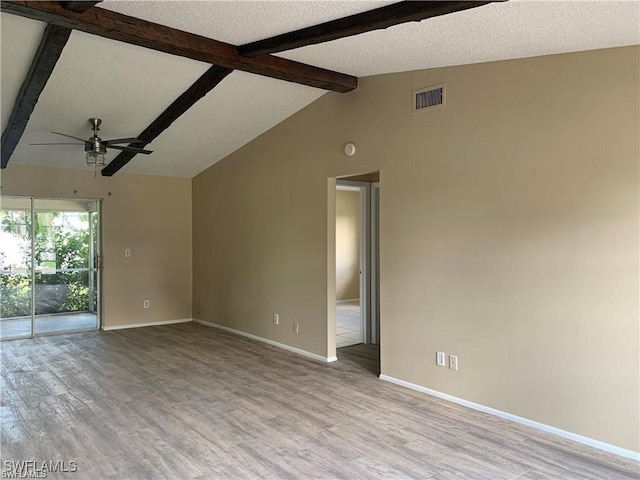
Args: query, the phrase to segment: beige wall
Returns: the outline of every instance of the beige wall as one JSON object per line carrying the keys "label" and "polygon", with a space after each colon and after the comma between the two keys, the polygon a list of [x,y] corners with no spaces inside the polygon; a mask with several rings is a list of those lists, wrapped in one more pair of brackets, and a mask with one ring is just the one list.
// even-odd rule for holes
{"label": "beige wall", "polygon": [[[92,170],[64,169],[10,165],[1,173],[2,194],[66,198],[102,198],[103,252],[103,326],[110,327],[121,325],[191,318],[192,244],[191,205],[191,179],[136,175],[119,173],[110,178],[94,175]],[[144,299],[150,300],[150,309],[143,309]],[[124,258],[125,248],[131,249],[131,257]]]}
{"label": "beige wall", "polygon": [[336,190],[336,197],[336,280],[335,285],[337,301],[358,299],[360,287],[359,282],[360,260],[360,192],[353,191]]}
{"label": "beige wall", "polygon": [[[331,298],[333,241],[331,222],[334,203],[331,177],[380,170],[381,354],[384,374],[632,450],[639,451],[639,287],[638,283],[639,205],[639,48],[631,47],[363,78],[356,93],[327,95],[196,177],[193,182],[194,236],[194,301],[202,300],[199,317],[326,356],[333,355]],[[447,108],[414,114],[411,109],[412,90],[447,82]],[[435,350],[459,356],[459,372],[435,366]],[[349,140],[358,146],[354,158],[341,153]],[[272,325],[271,313],[280,313],[280,326]],[[295,335],[289,325],[300,321],[300,333]]]}

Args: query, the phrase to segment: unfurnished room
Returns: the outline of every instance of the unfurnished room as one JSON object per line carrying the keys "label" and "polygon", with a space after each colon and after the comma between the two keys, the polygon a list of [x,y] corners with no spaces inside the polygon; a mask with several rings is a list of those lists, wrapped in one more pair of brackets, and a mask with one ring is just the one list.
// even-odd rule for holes
{"label": "unfurnished room", "polygon": [[2,1],[0,13],[1,130],[0,167],[0,466],[2,478],[103,479],[315,479],[640,480],[640,2],[632,0],[387,1],[271,0]]}

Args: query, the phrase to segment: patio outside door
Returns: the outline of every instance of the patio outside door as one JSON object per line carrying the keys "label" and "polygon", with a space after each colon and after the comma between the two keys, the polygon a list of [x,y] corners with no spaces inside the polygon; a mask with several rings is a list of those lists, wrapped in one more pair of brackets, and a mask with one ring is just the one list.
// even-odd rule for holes
{"label": "patio outside door", "polygon": [[99,291],[100,280],[99,269],[99,200],[82,200],[42,199],[2,196],[0,207],[0,336],[1,340],[98,329],[100,324]]}

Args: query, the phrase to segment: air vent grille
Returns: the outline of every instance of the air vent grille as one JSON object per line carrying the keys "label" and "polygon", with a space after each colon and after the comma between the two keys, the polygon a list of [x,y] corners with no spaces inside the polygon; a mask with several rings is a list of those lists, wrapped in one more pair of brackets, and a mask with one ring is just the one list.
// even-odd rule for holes
{"label": "air vent grille", "polygon": [[414,111],[429,109],[437,107],[443,107],[445,104],[445,85],[443,84],[414,91],[414,102],[413,106]]}

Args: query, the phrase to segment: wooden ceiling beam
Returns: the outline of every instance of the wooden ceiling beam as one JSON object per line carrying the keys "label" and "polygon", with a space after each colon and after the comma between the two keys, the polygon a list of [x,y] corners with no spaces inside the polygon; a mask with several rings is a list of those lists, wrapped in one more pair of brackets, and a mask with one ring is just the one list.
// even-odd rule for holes
{"label": "wooden ceiling beam", "polygon": [[0,167],[5,169],[26,128],[28,121],[49,78],[70,36],[71,30],[67,28],[54,25],[47,25],[31,65],[19,91],[7,125],[2,134],[0,149]]}
{"label": "wooden ceiling beam", "polygon": [[102,0],[92,1],[88,1],[81,0],[77,1],[60,1],[60,4],[66,9],[75,12],[81,13],[85,12],[91,8],[93,8],[96,4],[101,3]]}
{"label": "wooden ceiling beam", "polygon": [[[208,70],[145,129],[137,138],[145,142],[129,145],[138,148],[142,148],[152,141],[173,123],[177,119],[223,80],[228,75],[234,70],[227,68],[214,65]],[[123,151],[116,156],[100,173],[104,176],[111,176],[125,166],[129,161],[135,157],[136,153]]]}
{"label": "wooden ceiling beam", "polygon": [[3,12],[9,13],[65,27],[143,47],[220,66],[332,91],[345,93],[356,89],[358,80],[356,77],[269,55],[251,58],[239,54],[236,46],[162,25],[99,8],[92,8],[83,13],[74,12],[66,9],[58,3],[45,1],[2,1],[0,5]]}
{"label": "wooden ceiling beam", "polygon": [[316,25],[243,45],[238,47],[240,54],[253,58],[263,55],[284,51],[343,38],[408,22],[413,22],[482,6],[493,1],[403,1],[394,4]]}

